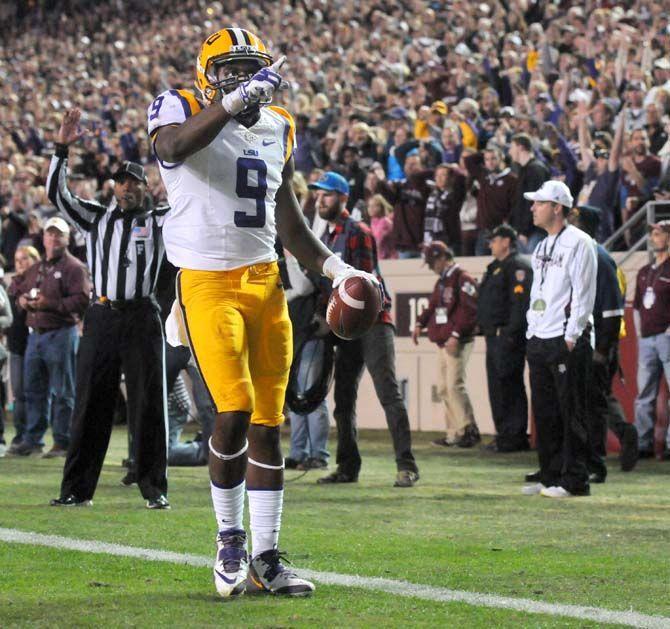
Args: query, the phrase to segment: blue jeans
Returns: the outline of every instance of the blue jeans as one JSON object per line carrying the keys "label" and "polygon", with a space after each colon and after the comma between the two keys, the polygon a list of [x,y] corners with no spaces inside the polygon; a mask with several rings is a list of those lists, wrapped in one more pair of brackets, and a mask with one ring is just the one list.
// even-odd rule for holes
{"label": "blue jeans", "polygon": [[478,233],[477,238],[475,244],[475,256],[480,256],[491,255],[489,243],[491,231],[487,229],[480,229]]}
{"label": "blue jeans", "polygon": [[[314,411],[306,415],[301,415],[293,412],[289,413],[291,429],[290,458],[299,461],[309,458],[315,458],[327,461],[330,455],[327,449],[329,426],[328,408],[325,398]],[[323,345],[315,340],[307,342],[301,354],[301,361],[298,372],[298,385],[302,391],[309,389],[320,372],[323,355],[322,351]]]}
{"label": "blue jeans", "polygon": [[416,250],[400,250],[396,253],[398,253],[398,259],[413,259],[421,257],[421,253]]}
{"label": "blue jeans", "polygon": [[536,247],[547,235],[545,231],[535,228],[533,228],[528,236],[528,241],[526,245],[521,244],[523,243],[518,242],[518,247],[519,253],[528,254],[532,254]]}
{"label": "blue jeans", "polygon": [[64,448],[68,448],[71,417],[74,406],[74,381],[76,353],[79,339],[76,325],[43,333],[33,332],[29,335],[24,361],[24,380],[26,407],[26,429],[24,441],[33,446],[42,446],[50,414],[54,444]]}
{"label": "blue jeans", "polygon": [[637,383],[638,393],[635,403],[635,423],[639,436],[639,449],[645,451],[652,451],[654,444],[655,409],[659,386],[659,381],[662,370],[669,385],[670,385],[670,335],[662,333],[656,335],[640,338],[638,346],[638,364]]}
{"label": "blue jeans", "polygon": [[24,355],[18,354],[10,353],[9,363],[10,371],[10,376],[13,398],[13,422],[15,430],[15,435],[13,439],[13,443],[18,443],[22,441],[25,433],[26,425],[26,420],[25,397],[23,382],[24,377],[23,373],[24,367]]}

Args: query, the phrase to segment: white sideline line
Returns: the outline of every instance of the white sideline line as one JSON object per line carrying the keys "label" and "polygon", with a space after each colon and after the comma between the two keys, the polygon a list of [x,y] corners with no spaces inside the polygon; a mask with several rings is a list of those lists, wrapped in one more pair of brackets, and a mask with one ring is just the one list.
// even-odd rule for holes
{"label": "white sideline line", "polygon": [[[605,623],[652,629],[670,629],[670,618],[643,614],[632,611],[615,611],[594,607],[549,603],[527,599],[508,597],[415,584],[403,581],[300,569],[300,575],[324,584],[358,588],[385,592],[405,597],[444,602],[462,602],[470,605],[557,616],[562,616]],[[29,532],[0,527],[0,541],[127,557],[201,567],[211,567],[213,558],[202,556],[150,549]]]}

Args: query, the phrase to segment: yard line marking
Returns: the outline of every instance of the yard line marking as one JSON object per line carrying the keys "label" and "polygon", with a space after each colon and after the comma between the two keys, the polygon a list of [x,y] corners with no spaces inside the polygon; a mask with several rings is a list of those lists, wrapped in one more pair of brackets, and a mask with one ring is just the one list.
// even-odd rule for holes
{"label": "yard line marking", "polygon": [[[648,629],[670,629],[670,617],[644,615],[633,611],[615,611],[595,607],[550,603],[528,599],[516,598],[416,584],[399,580],[332,573],[301,569],[300,575],[324,584],[379,591],[405,597],[442,602],[460,602],[475,606],[514,610],[523,612],[568,617],[610,624],[617,624]],[[0,541],[111,555],[200,567],[212,568],[212,558],[203,556],[128,546],[91,540],[83,540],[54,535],[47,535],[0,527]]]}

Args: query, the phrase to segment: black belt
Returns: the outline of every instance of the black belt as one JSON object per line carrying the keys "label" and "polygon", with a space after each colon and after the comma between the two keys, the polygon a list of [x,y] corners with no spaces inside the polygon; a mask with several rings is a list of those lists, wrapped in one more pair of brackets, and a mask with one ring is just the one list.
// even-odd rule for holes
{"label": "black belt", "polygon": [[116,310],[126,310],[137,309],[147,305],[155,306],[156,304],[154,297],[145,297],[136,299],[122,300],[110,300],[105,297],[99,297],[94,303],[94,304],[109,308]]}
{"label": "black belt", "polygon": [[31,330],[35,333],[40,334],[44,334],[52,332],[59,330],[64,328],[53,328],[35,327],[31,327]]}

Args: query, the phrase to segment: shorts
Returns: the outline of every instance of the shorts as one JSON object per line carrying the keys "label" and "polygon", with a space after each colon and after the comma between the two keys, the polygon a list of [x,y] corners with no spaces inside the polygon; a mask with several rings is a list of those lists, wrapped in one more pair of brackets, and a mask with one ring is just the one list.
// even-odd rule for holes
{"label": "shorts", "polygon": [[259,264],[226,271],[206,271],[181,269],[177,277],[177,296],[183,315],[189,342],[194,359],[218,413],[238,411],[251,413],[251,423],[273,427],[281,425],[284,419],[283,410],[292,356],[292,329],[277,262]]}

